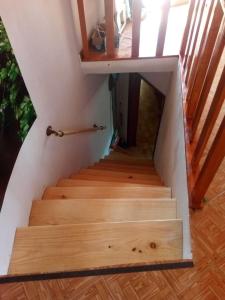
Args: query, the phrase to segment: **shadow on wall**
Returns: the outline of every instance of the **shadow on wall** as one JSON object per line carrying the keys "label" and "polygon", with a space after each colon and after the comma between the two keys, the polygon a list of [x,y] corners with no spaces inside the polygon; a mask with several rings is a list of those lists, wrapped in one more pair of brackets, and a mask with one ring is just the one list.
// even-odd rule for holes
{"label": "shadow on wall", "polygon": [[36,118],[36,114],[22,77],[5,29],[2,21],[0,18],[0,95],[0,208],[1,208],[8,182],[15,162],[21,146],[31,126]]}

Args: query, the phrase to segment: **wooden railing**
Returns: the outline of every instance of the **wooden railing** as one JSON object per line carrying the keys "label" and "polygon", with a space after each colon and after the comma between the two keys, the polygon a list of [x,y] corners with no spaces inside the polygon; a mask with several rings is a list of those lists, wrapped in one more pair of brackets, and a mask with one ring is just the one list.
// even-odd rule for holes
{"label": "wooden railing", "polygon": [[[218,67],[220,64],[225,44],[225,22],[224,1],[216,0],[190,0],[189,13],[183,39],[180,55],[182,70],[183,88],[185,104],[184,107],[184,112],[186,120],[186,140],[187,152],[189,185],[190,197],[191,201],[190,205],[194,208],[200,208],[206,192],[225,156],[225,118],[220,114],[225,98],[225,68],[224,66],[217,85],[214,80],[218,75]],[[219,128],[215,134],[215,124],[221,123]],[[213,97],[209,99],[212,89],[216,89]],[[205,118],[205,110],[209,112]]]}
{"label": "wooden railing", "polygon": [[[103,56],[99,54],[102,60],[113,59],[118,58],[116,49],[115,48],[115,24],[114,20],[115,14],[115,7],[114,0],[104,0],[105,10],[106,39],[106,50]],[[140,38],[141,21],[142,5],[142,0],[133,0],[132,11],[132,35],[131,54],[130,58],[139,58]],[[84,3],[84,0],[77,0],[81,34],[83,47],[81,55],[83,60],[96,60],[92,58],[97,58],[98,54],[97,52],[93,56],[93,52],[90,46],[86,23]],[[168,18],[170,6],[170,0],[164,0],[162,7],[162,13],[161,20],[158,37],[157,47],[155,56],[159,57],[163,56],[163,53],[166,35]]]}

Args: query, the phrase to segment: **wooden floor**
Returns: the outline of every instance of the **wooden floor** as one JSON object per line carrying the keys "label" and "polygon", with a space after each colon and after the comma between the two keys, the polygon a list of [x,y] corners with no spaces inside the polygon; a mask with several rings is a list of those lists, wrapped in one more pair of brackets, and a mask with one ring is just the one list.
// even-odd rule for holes
{"label": "wooden floor", "polygon": [[210,189],[208,193],[208,201],[203,210],[191,212],[191,227],[193,242],[193,250],[195,267],[191,269],[149,272],[120,275],[91,277],[46,281],[11,284],[0,285],[0,300],[13,300],[17,299],[22,300],[59,300],[66,299],[70,300],[93,299],[99,300],[118,299],[126,299],[130,300],[137,299],[146,299],[167,300],[171,299],[204,300],[225,299],[225,195],[220,196],[216,193],[217,189],[216,185],[220,184],[221,177],[224,173],[225,169],[223,169],[223,174],[219,173]]}

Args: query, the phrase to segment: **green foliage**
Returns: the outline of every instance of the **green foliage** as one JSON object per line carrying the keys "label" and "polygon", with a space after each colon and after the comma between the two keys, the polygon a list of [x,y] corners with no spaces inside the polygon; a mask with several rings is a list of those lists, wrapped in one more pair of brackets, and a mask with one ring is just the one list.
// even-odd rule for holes
{"label": "green foliage", "polygon": [[22,141],[23,141],[27,134],[36,117],[36,114],[32,104],[31,100],[27,91],[21,74],[14,55],[2,21],[0,20],[0,59],[1,63],[0,68],[0,127],[4,127],[5,123],[7,120],[7,109],[11,108],[19,125],[19,131],[18,133]]}

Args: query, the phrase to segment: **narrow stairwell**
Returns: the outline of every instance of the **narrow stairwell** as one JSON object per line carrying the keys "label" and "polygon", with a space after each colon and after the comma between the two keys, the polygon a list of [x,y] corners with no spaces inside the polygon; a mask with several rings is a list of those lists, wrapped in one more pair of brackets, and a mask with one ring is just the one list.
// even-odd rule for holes
{"label": "narrow stairwell", "polygon": [[114,268],[124,266],[130,266],[151,264],[182,260],[182,220],[176,218],[176,199],[171,198],[171,188],[164,186],[151,161],[120,153],[114,151],[107,157],[96,164],[66,179],[59,180],[56,186],[47,188],[41,200],[34,200],[30,215],[29,226],[24,228],[18,228],[16,232],[9,270],[9,274],[15,275],[78,271],[83,270]]}

